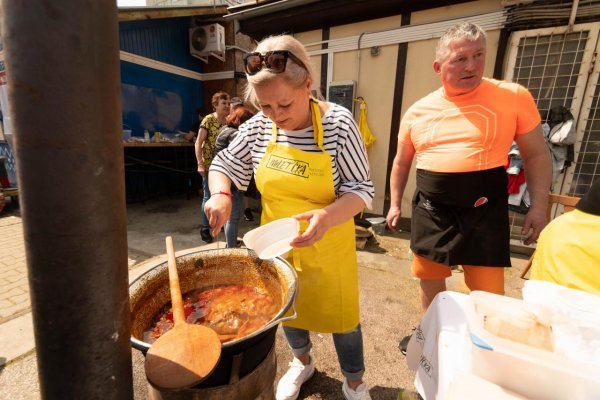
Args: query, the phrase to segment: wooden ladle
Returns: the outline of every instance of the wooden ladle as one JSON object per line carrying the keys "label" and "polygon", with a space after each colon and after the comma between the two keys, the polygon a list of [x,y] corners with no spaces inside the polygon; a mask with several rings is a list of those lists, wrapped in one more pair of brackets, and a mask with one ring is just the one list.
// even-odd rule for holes
{"label": "wooden ladle", "polygon": [[185,389],[196,385],[206,378],[213,370],[219,361],[221,353],[221,344],[216,331],[201,325],[187,323],[184,311],[172,239],[169,235],[166,241],[170,290],[174,327],[160,337],[151,346],[147,353],[145,361],[145,370],[148,381],[157,389],[170,390]]}

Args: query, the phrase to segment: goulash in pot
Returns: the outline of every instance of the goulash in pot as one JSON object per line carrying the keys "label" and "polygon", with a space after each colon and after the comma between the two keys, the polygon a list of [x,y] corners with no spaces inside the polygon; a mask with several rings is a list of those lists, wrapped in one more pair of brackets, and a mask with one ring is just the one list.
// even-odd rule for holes
{"label": "goulash in pot", "polygon": [[[216,331],[222,343],[246,336],[260,328],[272,319],[278,311],[273,298],[255,287],[243,285],[228,285],[209,289],[197,290],[187,293],[183,297],[185,315],[188,323],[205,325]],[[144,341],[152,343],[173,327],[173,316],[171,307],[169,303],[158,315],[149,330],[144,333]]]}

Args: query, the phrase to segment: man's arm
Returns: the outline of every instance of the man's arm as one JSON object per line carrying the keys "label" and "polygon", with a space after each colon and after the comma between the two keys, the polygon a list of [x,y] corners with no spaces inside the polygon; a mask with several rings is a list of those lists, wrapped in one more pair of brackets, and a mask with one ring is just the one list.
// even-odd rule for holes
{"label": "man's arm", "polygon": [[204,176],[206,172],[204,164],[202,158],[202,145],[208,134],[208,132],[205,128],[201,127],[198,132],[198,136],[195,145],[195,151],[197,162],[197,170],[200,175]]}
{"label": "man's arm", "polygon": [[390,193],[391,199],[390,208],[386,218],[388,226],[394,230],[398,230],[398,224],[401,213],[401,205],[403,196],[415,152],[415,150],[412,144],[406,144],[398,142],[397,151],[393,164],[390,179]]}
{"label": "man's arm", "polygon": [[532,243],[537,240],[541,231],[547,223],[547,208],[552,176],[552,167],[549,152],[544,140],[541,125],[538,124],[533,130],[525,134],[517,135],[515,139],[518,145],[524,165],[527,186],[531,199],[531,205],[524,222],[522,232],[526,237],[523,242],[527,245]]}

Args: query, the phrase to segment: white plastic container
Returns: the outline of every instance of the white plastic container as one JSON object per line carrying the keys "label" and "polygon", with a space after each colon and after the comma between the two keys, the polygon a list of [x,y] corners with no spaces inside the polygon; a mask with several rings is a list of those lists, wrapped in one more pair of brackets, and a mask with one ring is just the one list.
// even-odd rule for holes
{"label": "white plastic container", "polygon": [[468,323],[472,341],[472,370],[477,375],[527,398],[535,400],[559,400],[566,399],[575,400],[600,399],[600,374],[596,365],[575,360],[561,355],[497,336],[484,329],[484,316],[492,314],[501,315],[509,319],[519,320],[533,312],[539,315],[541,322],[549,316],[544,314],[553,311],[540,305],[526,303],[521,300],[479,291],[475,291],[470,294],[471,303],[467,309]]}
{"label": "white plastic container", "polygon": [[282,218],[261,226],[246,233],[243,238],[243,241],[246,246],[256,252],[259,258],[264,259],[271,259],[282,255],[292,249],[290,242],[299,235],[299,222],[293,218]]}

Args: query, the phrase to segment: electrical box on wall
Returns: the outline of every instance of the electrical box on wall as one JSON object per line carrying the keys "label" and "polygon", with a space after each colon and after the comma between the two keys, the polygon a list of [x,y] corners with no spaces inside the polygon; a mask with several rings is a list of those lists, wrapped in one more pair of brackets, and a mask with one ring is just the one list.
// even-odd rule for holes
{"label": "electrical box on wall", "polygon": [[208,62],[208,56],[213,56],[225,62],[225,31],[223,26],[216,23],[195,27],[189,29],[189,46],[191,55],[205,62]]}
{"label": "electrical box on wall", "polygon": [[334,103],[338,104],[346,108],[353,113],[354,111],[354,102],[356,82],[352,80],[350,81],[345,81],[331,82],[328,87],[327,100]]}

